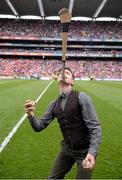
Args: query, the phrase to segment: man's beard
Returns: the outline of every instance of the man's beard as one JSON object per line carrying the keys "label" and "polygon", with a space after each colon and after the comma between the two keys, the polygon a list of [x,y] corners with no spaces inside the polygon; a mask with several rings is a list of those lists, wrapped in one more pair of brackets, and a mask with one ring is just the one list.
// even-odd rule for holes
{"label": "man's beard", "polygon": [[60,79],[59,84],[64,85],[69,85],[69,83],[67,83],[65,79],[61,78],[63,79]]}

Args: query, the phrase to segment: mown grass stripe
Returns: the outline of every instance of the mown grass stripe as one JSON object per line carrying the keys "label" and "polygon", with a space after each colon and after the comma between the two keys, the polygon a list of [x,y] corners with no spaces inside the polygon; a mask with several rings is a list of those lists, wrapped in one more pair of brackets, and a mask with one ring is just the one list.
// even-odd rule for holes
{"label": "mown grass stripe", "polygon": [[[22,80],[16,81],[15,79],[15,81],[17,85],[14,87],[6,88],[8,87],[6,87],[0,91],[0,118],[1,116],[0,123],[0,144],[12,128],[17,122],[18,119],[20,119],[24,113],[24,104],[25,100],[30,99],[34,100],[45,88],[49,83],[51,81],[40,81],[30,80],[30,83],[25,83],[29,81],[28,80],[24,80],[24,84],[23,85],[23,80],[21,81]],[[18,85],[19,83],[19,87]]]}
{"label": "mown grass stripe", "polygon": [[[10,140],[16,132],[17,130],[23,122],[27,116],[27,114],[25,113],[18,122],[13,128],[6,138],[4,140],[0,145],[0,153],[1,153]],[[44,90],[35,101],[37,104],[38,102],[45,93],[50,86],[53,82],[52,80]]]}
{"label": "mown grass stripe", "polygon": [[101,82],[97,81],[92,82],[95,84],[99,84],[100,85],[101,84],[105,86],[114,88],[121,89],[122,91],[122,81],[121,83],[111,82],[107,82],[103,81],[105,82],[99,81]]}
{"label": "mown grass stripe", "polygon": [[105,86],[101,84],[97,84],[93,82],[80,82],[82,83],[77,82],[77,86],[81,86],[80,87],[85,89],[85,90],[90,92],[94,94],[107,102],[108,102],[113,105],[113,106],[121,111],[122,110],[121,106],[122,108],[122,101],[119,100],[122,99],[122,91],[119,89],[114,88],[110,87],[110,88]]}

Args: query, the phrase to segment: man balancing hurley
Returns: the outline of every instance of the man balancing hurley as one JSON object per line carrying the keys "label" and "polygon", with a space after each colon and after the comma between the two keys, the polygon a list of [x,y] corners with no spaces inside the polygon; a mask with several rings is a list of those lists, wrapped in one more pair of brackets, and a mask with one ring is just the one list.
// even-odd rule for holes
{"label": "man balancing hurley", "polygon": [[25,102],[25,110],[28,115],[29,120],[34,131],[39,132],[46,128],[55,118],[57,118],[63,137],[61,144],[61,149],[55,160],[54,165],[48,179],[63,179],[65,176],[71,169],[74,164],[77,163],[77,168],[76,179],[90,179],[94,167],[99,145],[101,141],[101,129],[96,112],[89,96],[85,93],[72,90],[74,83],[74,76],[71,70],[65,67],[63,78],[62,77],[62,71],[59,72],[58,80],[59,90],[60,95],[55,101],[50,103],[47,110],[39,120],[36,119],[34,114],[35,106],[35,102],[30,100]]}

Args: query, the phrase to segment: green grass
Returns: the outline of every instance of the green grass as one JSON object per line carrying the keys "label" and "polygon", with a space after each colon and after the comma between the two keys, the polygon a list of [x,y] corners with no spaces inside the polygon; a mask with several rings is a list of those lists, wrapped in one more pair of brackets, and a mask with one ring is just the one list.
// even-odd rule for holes
{"label": "green grass", "polygon": [[[0,179],[42,179],[47,177],[54,161],[55,157],[58,152],[60,148],[60,143],[59,143],[62,138],[57,121],[55,119],[47,128],[47,129],[39,133],[35,133],[32,129],[27,118],[0,155]],[[103,135],[102,136],[102,142],[97,160],[96,166],[92,178],[95,179],[122,179],[122,164],[121,160],[122,154],[122,91],[122,82],[106,82],[102,81],[100,82],[92,81],[90,82],[76,81],[74,89],[88,93],[92,97],[93,103],[94,103],[101,123]],[[50,81],[20,80],[4,80],[0,82],[0,144],[3,140],[11,130],[12,128],[24,114],[23,106],[25,99],[36,99],[45,88]],[[55,81],[50,87],[42,98],[37,105],[36,114],[39,118],[46,109],[48,103],[57,97],[58,93],[57,87],[57,83]],[[76,164],[70,173],[66,177],[66,179],[72,179],[75,177],[76,169]]]}

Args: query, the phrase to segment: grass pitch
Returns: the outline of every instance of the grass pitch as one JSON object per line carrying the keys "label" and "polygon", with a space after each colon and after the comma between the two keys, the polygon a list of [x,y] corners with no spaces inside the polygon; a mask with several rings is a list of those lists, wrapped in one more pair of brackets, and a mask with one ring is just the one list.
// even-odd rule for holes
{"label": "grass pitch", "polygon": [[[55,120],[43,131],[39,133],[34,132],[31,127],[27,119],[26,119],[0,155],[0,179],[43,179],[47,178],[53,163],[56,155],[60,148],[60,143],[59,143],[62,138],[57,121]],[[106,82],[102,81],[100,82],[94,81],[86,82],[80,81],[76,81],[74,89],[85,92],[91,96],[94,103],[101,123],[103,135],[102,136],[102,142],[99,154],[94,172],[92,178],[95,179],[122,179],[122,163],[121,159],[122,155],[122,82]],[[0,83],[0,144],[23,115],[24,113],[24,101],[28,99],[36,99],[49,83],[49,81],[23,80],[1,80]],[[48,103],[56,98],[58,94],[57,85],[55,81],[49,88],[37,105],[36,112],[36,116],[40,117],[42,113],[46,110]],[[76,171],[76,164],[70,173],[66,177],[66,179],[74,179]]]}

